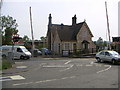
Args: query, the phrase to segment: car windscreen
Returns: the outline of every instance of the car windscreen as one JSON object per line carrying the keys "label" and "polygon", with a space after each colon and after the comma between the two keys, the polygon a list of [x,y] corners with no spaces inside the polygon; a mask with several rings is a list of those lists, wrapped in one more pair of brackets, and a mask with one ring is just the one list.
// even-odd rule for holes
{"label": "car windscreen", "polygon": [[114,51],[110,51],[111,54],[114,55],[120,55],[118,53]]}
{"label": "car windscreen", "polygon": [[23,52],[27,52],[29,51],[25,48],[21,48]]}

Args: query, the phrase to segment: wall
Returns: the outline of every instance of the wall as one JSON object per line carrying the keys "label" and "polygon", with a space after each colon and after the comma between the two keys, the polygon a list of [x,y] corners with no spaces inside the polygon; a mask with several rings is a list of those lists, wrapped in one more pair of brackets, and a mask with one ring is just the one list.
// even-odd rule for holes
{"label": "wall", "polygon": [[83,48],[82,44],[83,40],[85,40],[89,42],[89,44],[88,48],[96,48],[95,44],[93,43],[91,34],[90,33],[89,28],[87,28],[87,27],[84,23],[80,30],[77,36],[77,41],[78,45],[77,43],[77,49],[79,49]]}

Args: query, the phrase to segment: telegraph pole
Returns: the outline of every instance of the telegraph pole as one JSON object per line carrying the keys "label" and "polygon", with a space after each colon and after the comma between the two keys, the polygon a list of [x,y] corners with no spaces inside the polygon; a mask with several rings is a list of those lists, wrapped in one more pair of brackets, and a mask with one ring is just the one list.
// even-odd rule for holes
{"label": "telegraph pole", "polygon": [[0,17],[1,15],[1,11],[3,3],[3,0],[0,0]]}
{"label": "telegraph pole", "polygon": [[109,22],[108,15],[107,6],[107,2],[105,1],[106,14],[107,22],[108,33],[109,39],[109,43],[108,47],[111,51],[111,42],[110,35]]}
{"label": "telegraph pole", "polygon": [[30,14],[30,18],[31,30],[32,42],[32,57],[34,57],[34,47],[35,49],[34,44],[34,39],[33,32],[32,19],[31,7],[29,8]]}
{"label": "telegraph pole", "polygon": [[[1,26],[0,29],[0,46],[2,46],[2,32],[3,26]],[[0,16],[1,18],[1,13],[3,2],[3,0],[1,0],[0,3]]]}

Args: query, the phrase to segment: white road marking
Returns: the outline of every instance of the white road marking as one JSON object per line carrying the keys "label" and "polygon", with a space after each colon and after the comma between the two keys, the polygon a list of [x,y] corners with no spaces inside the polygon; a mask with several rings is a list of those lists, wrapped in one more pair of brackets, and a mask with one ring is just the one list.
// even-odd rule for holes
{"label": "white road marking", "polygon": [[15,76],[10,76],[0,77],[0,81],[5,81],[16,80],[20,80],[25,79],[25,78],[19,75],[13,75]]}
{"label": "white road marking", "polygon": [[15,62],[15,64],[22,64],[24,62]]}
{"label": "white road marking", "polygon": [[18,66],[15,68],[20,69],[27,68],[27,66]]}
{"label": "white road marking", "polygon": [[13,84],[13,86],[22,85],[28,84],[32,84],[34,82],[27,82],[29,83],[25,83]]}
{"label": "white road marking", "polygon": [[42,63],[40,64],[39,65],[39,66],[33,70],[39,70],[41,67],[42,66],[48,63]]}
{"label": "white road marking", "polygon": [[67,65],[46,65],[41,67],[48,67],[57,68],[66,67],[70,67],[72,65],[71,64]]}
{"label": "white road marking", "polygon": [[110,69],[111,68],[111,64],[108,68],[101,70],[95,73],[98,73],[96,74],[103,72],[104,72]]}
{"label": "white road marking", "polygon": [[60,79],[63,79],[74,78],[77,76],[72,76],[70,77],[64,77]]}
{"label": "white road marking", "polygon": [[25,78],[19,75],[17,75],[9,77],[13,80],[18,80],[25,79]]}
{"label": "white road marking", "polygon": [[77,76],[71,76],[69,77],[65,77],[57,79],[52,79],[44,80],[33,82],[23,83],[13,84],[13,86],[24,85],[31,84],[35,83],[33,84],[37,83],[35,84],[40,83],[44,83],[53,81],[62,80],[75,78]]}
{"label": "white road marking", "polygon": [[75,65],[71,65],[71,66],[63,70],[60,70],[60,72],[68,70],[74,66]]}
{"label": "white road marking", "polygon": [[94,64],[93,60],[91,63],[90,61],[90,64]]}
{"label": "white road marking", "polygon": [[68,61],[64,64],[67,64],[71,62],[71,59],[70,61]]}
{"label": "white road marking", "polygon": [[104,65],[105,67],[109,67],[111,65]]}
{"label": "white road marking", "polygon": [[85,65],[88,66],[94,66],[90,64],[87,64],[89,65]]}

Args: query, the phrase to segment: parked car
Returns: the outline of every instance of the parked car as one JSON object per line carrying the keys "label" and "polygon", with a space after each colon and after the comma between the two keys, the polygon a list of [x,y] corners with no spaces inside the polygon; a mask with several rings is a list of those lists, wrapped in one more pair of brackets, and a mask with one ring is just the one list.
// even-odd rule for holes
{"label": "parked car", "polygon": [[[34,49],[34,57],[36,57],[43,54],[42,53],[39,49],[38,49]],[[31,50],[31,52],[32,52],[32,51]]]}
{"label": "parked car", "polygon": [[38,50],[38,54],[41,55],[42,55],[42,51]]}
{"label": "parked car", "polygon": [[115,63],[120,62],[120,55],[115,51],[108,50],[104,50],[99,52],[96,54],[96,59],[98,62],[102,62],[107,61],[114,63],[112,64],[117,64]]}
{"label": "parked car", "polygon": [[41,50],[43,54],[44,53],[46,55],[50,55],[51,53],[51,51],[46,48],[42,48]]}

